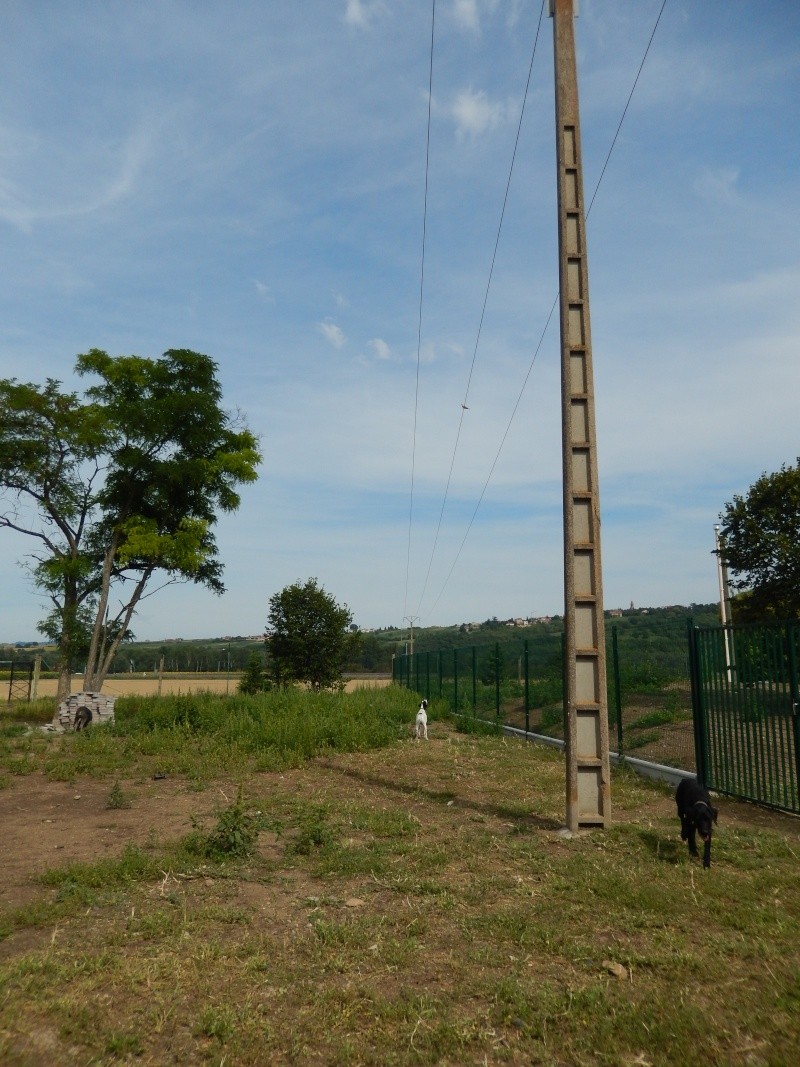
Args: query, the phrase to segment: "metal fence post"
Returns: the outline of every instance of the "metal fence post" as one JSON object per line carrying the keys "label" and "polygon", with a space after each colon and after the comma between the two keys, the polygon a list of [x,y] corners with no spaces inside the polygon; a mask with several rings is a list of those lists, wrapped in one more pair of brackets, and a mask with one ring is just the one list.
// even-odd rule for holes
{"label": "metal fence post", "polygon": [[477,647],[472,645],[472,654],[471,658],[472,664],[472,700],[473,714],[477,715]]}
{"label": "metal fence post", "polygon": [[458,649],[454,647],[453,652],[454,684],[453,682],[453,713],[458,714]]}
{"label": "metal fence post", "polygon": [[500,677],[501,673],[500,650],[500,644],[496,641],[495,648],[495,692],[496,718],[499,722],[500,716]]}
{"label": "metal fence post", "polygon": [[525,730],[526,734],[530,732],[529,712],[530,708],[529,693],[529,647],[528,640],[525,638],[524,645],[523,659],[524,669],[524,702]]}
{"label": "metal fence post", "polygon": [[622,704],[620,670],[618,640],[618,628],[615,624],[612,628],[612,647],[613,673],[615,693],[615,704],[617,723],[618,755],[622,758],[624,741],[623,734]]}
{"label": "metal fence post", "polygon": [[707,786],[708,769],[706,757],[705,738],[704,703],[702,697],[702,680],[699,661],[698,638],[698,630],[693,626],[693,621],[690,617],[687,621],[691,693],[694,736],[696,775],[698,782]]}
{"label": "metal fence post", "polygon": [[800,804],[800,694],[798,690],[798,657],[797,640],[799,631],[791,622],[787,622],[787,637],[790,677],[790,698],[792,710],[792,720],[797,790],[795,805]]}

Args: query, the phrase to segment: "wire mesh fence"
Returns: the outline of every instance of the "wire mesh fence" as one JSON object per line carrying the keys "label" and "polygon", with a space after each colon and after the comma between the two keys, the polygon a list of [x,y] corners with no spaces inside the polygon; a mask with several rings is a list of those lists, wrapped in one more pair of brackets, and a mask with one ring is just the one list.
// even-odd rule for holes
{"label": "wire mesh fence", "polygon": [[[515,727],[528,733],[563,739],[563,635],[550,633],[541,636],[395,657],[392,679],[428,697],[442,699],[467,727],[471,721]],[[677,641],[662,649],[642,648],[620,636],[616,627],[610,627],[607,640],[609,736],[618,753],[694,772],[696,767],[689,660],[685,624]]]}

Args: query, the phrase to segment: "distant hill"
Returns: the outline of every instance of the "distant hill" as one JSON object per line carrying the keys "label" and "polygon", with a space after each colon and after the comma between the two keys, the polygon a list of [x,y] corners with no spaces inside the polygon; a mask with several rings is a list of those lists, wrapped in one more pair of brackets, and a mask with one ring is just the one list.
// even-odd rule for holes
{"label": "distant hill", "polygon": [[[128,642],[118,651],[112,672],[157,672],[163,656],[165,672],[242,672],[253,652],[264,653],[264,640],[258,635],[193,639],[174,638],[156,642]],[[719,622],[719,607],[714,604],[689,605],[605,611],[606,634],[616,627],[620,647],[626,655],[649,656],[671,660],[685,656],[687,619],[692,618],[697,625],[713,625]],[[463,623],[445,627],[414,627],[414,652],[428,652],[500,644],[507,656],[516,656],[527,640],[535,658],[550,656],[563,630],[563,619],[558,615],[540,620],[503,620],[492,618],[480,623]],[[394,656],[407,654],[411,638],[408,628],[387,627],[364,632],[360,654],[347,668],[352,672],[390,673]],[[41,652],[46,665],[55,659],[53,646],[24,646],[0,645],[0,660],[27,660]]]}

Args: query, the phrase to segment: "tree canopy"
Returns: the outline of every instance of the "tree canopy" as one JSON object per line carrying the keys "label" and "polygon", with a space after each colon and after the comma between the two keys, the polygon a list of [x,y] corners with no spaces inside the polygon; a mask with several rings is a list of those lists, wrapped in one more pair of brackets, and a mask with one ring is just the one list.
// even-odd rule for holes
{"label": "tree canopy", "polygon": [[744,497],[736,495],[721,515],[720,550],[731,574],[730,585],[741,593],[734,601],[734,614],[737,619],[749,621],[800,618],[800,458],[796,466],[784,465],[776,473],[764,473],[750,488]]}
{"label": "tree canopy", "polygon": [[268,666],[271,676],[277,684],[305,683],[315,690],[342,687],[344,668],[358,646],[361,634],[349,631],[353,616],[345,604],[341,606],[319,585],[315,577],[302,584],[297,582],[271,597],[267,631]]}
{"label": "tree canopy", "polygon": [[128,356],[113,357],[94,348],[76,359],[76,374],[96,378],[83,394],[62,391],[61,383],[49,378],[43,386],[0,379],[0,525],[31,536],[36,546],[30,557],[33,580],[53,606],[39,628],[58,644],[60,663],[59,697],[69,690],[69,678],[78,656],[86,656],[85,689],[99,689],[120,641],[129,636],[131,619],[153,576],[160,573],[167,583],[187,580],[222,593],[222,570],[213,533],[218,511],[236,511],[240,502],[237,486],[256,480],[261,455],[257,440],[240,419],[223,411],[216,364],[207,356],[188,350],[169,350],[157,359]]}

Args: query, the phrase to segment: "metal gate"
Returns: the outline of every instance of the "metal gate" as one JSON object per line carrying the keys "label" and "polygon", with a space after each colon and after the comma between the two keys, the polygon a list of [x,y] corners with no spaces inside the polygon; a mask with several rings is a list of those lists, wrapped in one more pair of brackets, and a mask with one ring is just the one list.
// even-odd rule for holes
{"label": "metal gate", "polygon": [[16,700],[30,701],[34,668],[34,663],[12,660],[0,661],[0,670],[8,670],[8,680],[7,703],[10,704]]}
{"label": "metal gate", "polygon": [[798,664],[800,648],[800,622],[792,622],[770,625],[733,625],[705,628],[689,626],[695,741],[698,777],[712,790],[800,814],[800,715],[798,687]]}

